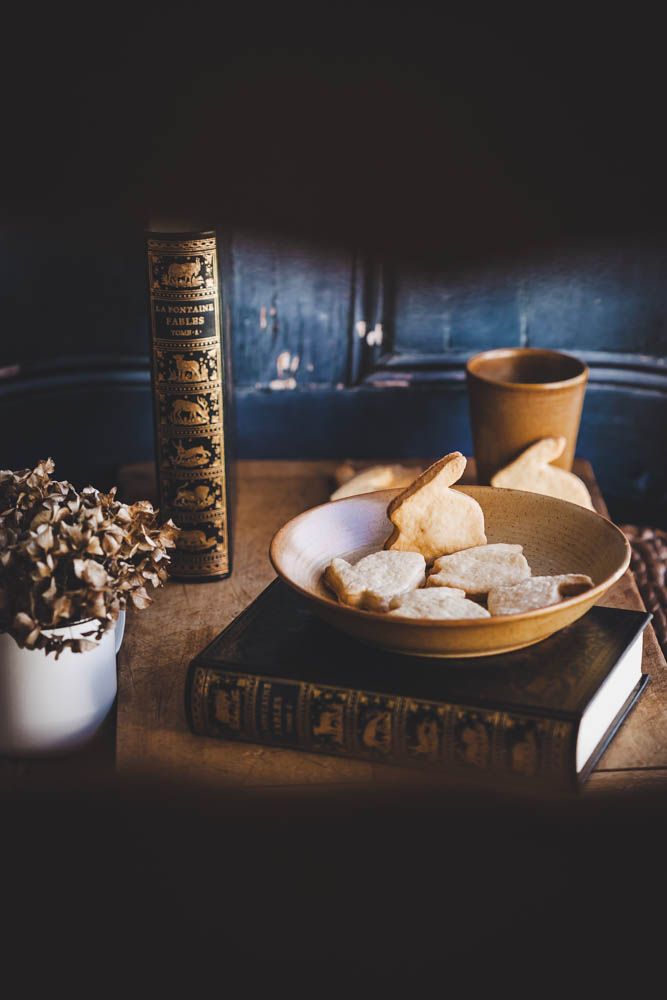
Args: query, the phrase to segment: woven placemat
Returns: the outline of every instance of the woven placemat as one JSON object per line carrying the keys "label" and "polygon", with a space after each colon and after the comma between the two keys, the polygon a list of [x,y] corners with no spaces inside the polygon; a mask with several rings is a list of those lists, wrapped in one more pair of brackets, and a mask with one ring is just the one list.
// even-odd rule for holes
{"label": "woven placemat", "polygon": [[663,652],[667,657],[667,531],[647,526],[622,525],[621,529],[629,540],[632,548],[631,566],[647,610],[654,614],[652,623]]}

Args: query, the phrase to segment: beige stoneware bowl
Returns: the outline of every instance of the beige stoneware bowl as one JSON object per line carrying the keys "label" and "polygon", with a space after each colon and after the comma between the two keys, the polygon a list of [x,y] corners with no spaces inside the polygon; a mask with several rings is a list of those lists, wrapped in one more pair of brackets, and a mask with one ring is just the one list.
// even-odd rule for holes
{"label": "beige stoneware bowl", "polygon": [[629,567],[630,546],[622,532],[599,514],[570,503],[538,494],[487,487],[460,487],[461,491],[477,499],[484,512],[488,542],[521,543],[534,576],[581,572],[593,578],[593,589],[555,605],[518,614],[480,619],[434,621],[423,619],[411,619],[360,610],[340,604],[322,581],[322,573],[334,557],[341,557],[353,562],[382,547],[392,528],[385,514],[388,503],[400,490],[385,490],[326,503],[296,516],[279,530],[271,542],[270,557],[278,575],[307,599],[316,613],[328,623],[364,642],[396,652],[442,658],[486,656],[535,644],[584,615]]}

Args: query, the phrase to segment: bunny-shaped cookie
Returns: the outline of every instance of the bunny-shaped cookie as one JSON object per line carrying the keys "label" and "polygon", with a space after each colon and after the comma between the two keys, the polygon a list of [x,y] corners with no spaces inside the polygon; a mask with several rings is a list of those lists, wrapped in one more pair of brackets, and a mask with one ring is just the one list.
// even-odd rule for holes
{"label": "bunny-shaped cookie", "polygon": [[395,527],[384,547],[392,550],[421,552],[428,564],[438,557],[469,547],[486,544],[483,513],[479,504],[472,497],[449,488],[462,476],[467,461],[460,452],[452,452],[429,467],[408,487],[391,501],[387,509],[387,516]]}
{"label": "bunny-shaped cookie", "polygon": [[529,447],[515,460],[492,477],[491,485],[495,487],[515,489],[543,494],[568,501],[593,510],[592,498],[584,484],[575,474],[549,464],[559,457],[564,451],[567,440],[563,437],[541,439]]}

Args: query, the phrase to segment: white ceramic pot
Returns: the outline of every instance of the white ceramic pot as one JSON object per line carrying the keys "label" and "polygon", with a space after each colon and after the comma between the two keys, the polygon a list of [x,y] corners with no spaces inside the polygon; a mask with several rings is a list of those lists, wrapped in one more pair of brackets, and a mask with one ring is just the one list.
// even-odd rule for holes
{"label": "white ceramic pot", "polygon": [[[99,728],[113,705],[117,689],[116,656],[123,638],[125,614],[121,612],[115,627],[106,632],[95,649],[79,653],[65,649],[58,658],[41,650],[21,649],[10,634],[0,632],[0,754],[25,757],[64,753],[85,744]],[[74,638],[94,629],[95,621],[88,621],[50,631]]]}

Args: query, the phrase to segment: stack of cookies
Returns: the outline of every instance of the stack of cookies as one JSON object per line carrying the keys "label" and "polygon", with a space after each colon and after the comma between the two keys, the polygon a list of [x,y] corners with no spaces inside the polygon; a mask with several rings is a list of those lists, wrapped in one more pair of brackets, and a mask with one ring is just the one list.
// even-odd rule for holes
{"label": "stack of cookies", "polygon": [[388,504],[387,515],[394,527],[382,550],[366,556],[354,565],[341,558],[334,559],[325,571],[324,580],[342,603],[361,609],[414,619],[466,619],[516,614],[552,605],[589,589],[594,585],[590,577],[580,574],[534,577],[520,545],[503,543],[487,544],[483,511],[476,499],[450,488],[462,475],[467,461],[461,453],[455,451],[430,466]]}

